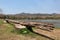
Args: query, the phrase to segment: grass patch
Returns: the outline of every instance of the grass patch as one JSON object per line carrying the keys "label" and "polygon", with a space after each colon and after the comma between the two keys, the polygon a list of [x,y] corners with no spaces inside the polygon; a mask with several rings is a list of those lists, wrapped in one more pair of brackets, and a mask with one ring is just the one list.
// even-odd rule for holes
{"label": "grass patch", "polygon": [[0,19],[0,25],[4,24],[3,20]]}
{"label": "grass patch", "polygon": [[19,34],[27,36],[32,36],[33,37],[37,35],[31,32],[26,28],[22,28],[24,29],[17,29],[19,30],[14,29],[14,30],[10,32],[14,33]]}
{"label": "grass patch", "polygon": [[[30,36],[34,36],[35,34],[29,31],[27,28],[24,28],[24,29],[18,29],[18,30],[14,29],[14,24],[11,23],[11,24],[6,23],[4,24],[4,20],[0,20],[0,25],[2,25],[3,28],[3,30],[0,30],[0,32],[1,32],[5,34],[6,33],[10,34],[10,33],[17,34],[19,35],[22,34],[22,35],[28,35],[28,36],[30,35]],[[4,25],[3,24],[4,24]],[[1,29],[1,28],[0,29]]]}
{"label": "grass patch", "polygon": [[10,32],[13,32],[14,34],[14,32],[18,34],[28,34],[30,32],[25,28],[23,29],[15,29]]}

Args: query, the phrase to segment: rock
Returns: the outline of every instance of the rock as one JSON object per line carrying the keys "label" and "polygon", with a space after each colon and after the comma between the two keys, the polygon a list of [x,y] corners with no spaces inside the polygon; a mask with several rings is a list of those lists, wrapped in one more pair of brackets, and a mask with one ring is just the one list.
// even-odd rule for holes
{"label": "rock", "polygon": [[4,22],[5,23],[6,23],[5,19]]}
{"label": "rock", "polygon": [[15,24],[15,28],[19,28],[20,29],[25,28],[27,27],[19,24]]}

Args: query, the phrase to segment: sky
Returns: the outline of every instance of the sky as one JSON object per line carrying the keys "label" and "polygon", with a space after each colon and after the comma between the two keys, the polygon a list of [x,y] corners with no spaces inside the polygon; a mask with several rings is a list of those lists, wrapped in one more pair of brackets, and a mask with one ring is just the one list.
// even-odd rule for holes
{"label": "sky", "polygon": [[27,13],[60,13],[60,0],[0,0],[0,9],[2,9],[4,14],[15,14],[24,12]]}

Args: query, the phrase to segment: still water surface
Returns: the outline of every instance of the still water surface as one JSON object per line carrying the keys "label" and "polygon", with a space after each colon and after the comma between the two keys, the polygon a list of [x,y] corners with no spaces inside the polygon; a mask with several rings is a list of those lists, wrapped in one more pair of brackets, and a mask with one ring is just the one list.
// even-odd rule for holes
{"label": "still water surface", "polygon": [[30,21],[41,22],[52,23],[53,23],[55,27],[59,27],[60,29],[60,20],[23,20],[26,21]]}

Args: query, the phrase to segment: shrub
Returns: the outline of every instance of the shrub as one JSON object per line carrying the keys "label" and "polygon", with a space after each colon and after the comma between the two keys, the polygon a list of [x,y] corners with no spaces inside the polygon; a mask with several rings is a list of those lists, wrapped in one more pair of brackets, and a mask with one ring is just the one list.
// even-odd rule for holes
{"label": "shrub", "polygon": [[16,29],[11,32],[14,32],[18,34],[29,34],[31,32],[26,28],[22,28],[24,29],[20,29],[16,30]]}

